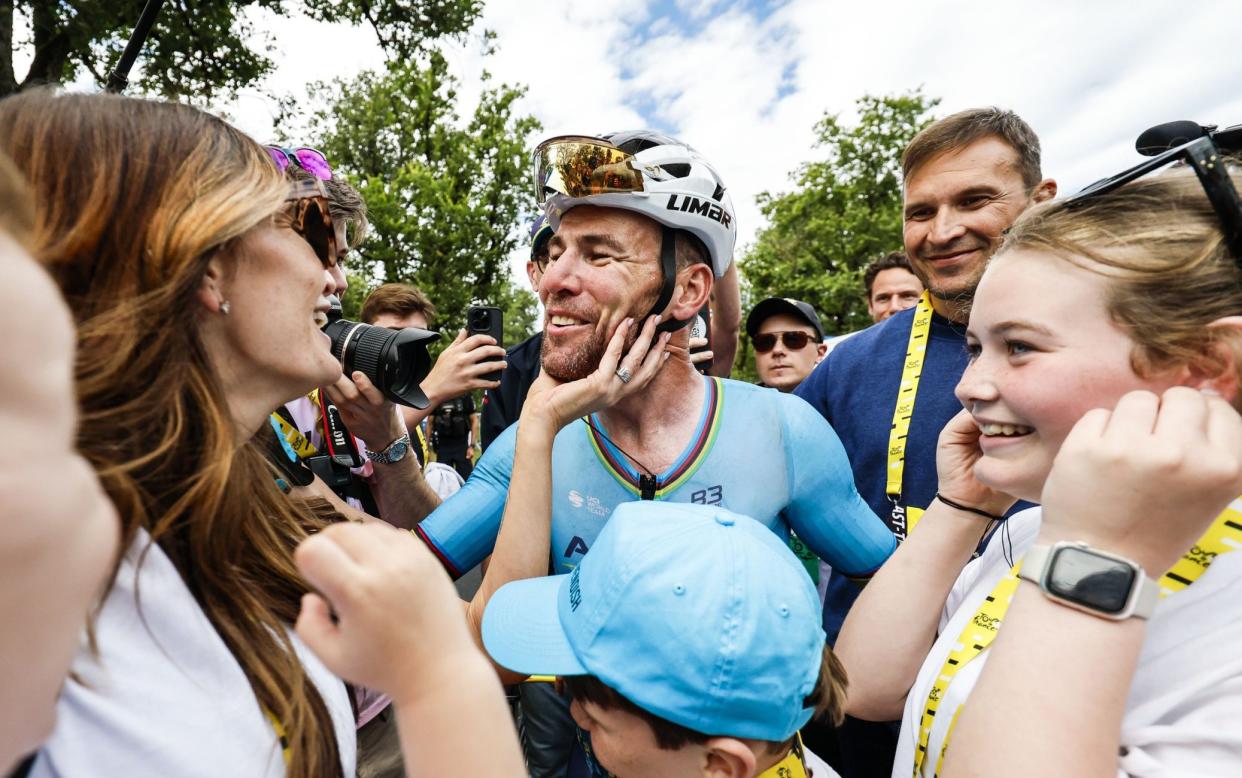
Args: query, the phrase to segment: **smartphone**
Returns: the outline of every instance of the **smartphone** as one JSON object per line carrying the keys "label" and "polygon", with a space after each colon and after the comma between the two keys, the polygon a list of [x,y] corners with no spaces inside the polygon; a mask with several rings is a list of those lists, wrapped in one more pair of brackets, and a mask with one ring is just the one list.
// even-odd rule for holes
{"label": "smartphone", "polygon": [[[466,321],[467,337],[477,334],[483,334],[491,336],[495,341],[496,345],[503,348],[503,322],[501,309],[493,306],[472,306],[467,310]],[[481,377],[485,380],[492,381],[499,381],[501,377],[501,371],[496,371]]]}

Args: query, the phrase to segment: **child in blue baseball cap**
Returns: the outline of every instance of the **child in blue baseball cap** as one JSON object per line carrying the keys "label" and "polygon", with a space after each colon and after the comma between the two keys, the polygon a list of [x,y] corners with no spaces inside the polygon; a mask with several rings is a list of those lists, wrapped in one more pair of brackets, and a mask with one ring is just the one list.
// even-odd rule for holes
{"label": "child in blue baseball cap", "polygon": [[772,531],[752,519],[712,506],[637,501],[620,505],[572,574],[511,582],[495,592],[482,619],[483,644],[497,663],[516,672],[561,676],[594,773],[618,778],[698,775],[737,778],[836,775],[802,747],[796,732],[814,716],[841,720],[845,687],[844,671],[824,641],[816,591],[800,562]]}

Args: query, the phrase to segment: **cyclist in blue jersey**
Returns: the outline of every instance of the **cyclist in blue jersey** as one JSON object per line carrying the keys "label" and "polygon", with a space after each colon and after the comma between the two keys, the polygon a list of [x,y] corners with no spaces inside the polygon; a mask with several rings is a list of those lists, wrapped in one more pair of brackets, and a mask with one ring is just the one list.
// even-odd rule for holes
{"label": "cyclist in blue jersey", "polygon": [[[623,319],[661,315],[670,358],[647,387],[609,408],[566,426],[556,437],[552,455],[551,566],[557,573],[572,569],[590,546],[617,504],[645,498],[718,505],[759,520],[785,538],[791,529],[835,569],[862,579],[872,574],[894,549],[894,538],[857,494],[843,449],[829,424],[803,400],[738,382],[702,376],[693,369],[688,356],[686,325],[707,300],[714,281],[730,266],[736,230],[731,202],[717,173],[703,157],[682,142],[652,132],[628,132],[602,138],[558,137],[542,143],[535,152],[537,195],[554,227],[538,293],[546,309],[542,366],[553,379],[572,382],[596,369],[605,345]],[[517,430],[510,428],[490,447],[464,488],[432,513],[417,530],[451,572],[460,576],[491,553],[510,486]]]}
{"label": "cyclist in blue jersey", "polygon": [[[533,561],[561,573],[576,566],[620,502],[647,499],[716,505],[753,517],[785,539],[792,530],[837,570],[863,579],[873,573],[895,548],[893,536],[858,496],[844,451],[828,423],[800,399],[736,382],[701,376],[690,363],[688,324],[708,300],[714,284],[731,264],[736,228],[732,205],[721,178],[707,160],[682,142],[648,131],[598,137],[558,137],[542,143],[535,152],[537,196],[554,229],[538,290],[545,309],[542,372],[548,382],[575,382],[597,370],[611,337],[624,325],[625,348],[658,317],[666,359],[648,384],[582,420],[571,420],[546,445],[522,423],[506,431],[488,448],[463,490],[440,506],[416,530],[455,576],[466,572],[492,552],[503,513],[522,504],[551,521],[542,557],[517,559],[500,552],[493,561],[508,570],[529,569]],[[565,702],[545,694],[546,683],[521,694],[532,775],[562,775],[574,737]],[[622,360],[615,381],[622,384],[632,375]],[[546,498],[532,501],[532,492],[545,489]],[[530,477],[534,460],[544,469]]]}

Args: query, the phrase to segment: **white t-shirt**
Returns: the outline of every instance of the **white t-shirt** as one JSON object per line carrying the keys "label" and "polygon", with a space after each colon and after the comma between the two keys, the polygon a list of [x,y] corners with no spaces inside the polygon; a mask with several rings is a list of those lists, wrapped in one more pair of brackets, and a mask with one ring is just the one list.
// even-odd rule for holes
{"label": "white t-shirt", "polygon": [[[1195,584],[1160,601],[1150,621],[1123,720],[1117,775],[1201,778],[1242,776],[1242,555],[1241,551],[1220,556]],[[934,680],[967,621],[1011,566],[1004,559],[1000,537],[995,537],[982,556],[965,567],[945,604],[938,637],[908,696],[892,776],[910,778],[921,713]],[[953,713],[968,698],[988,657],[987,649],[957,671],[934,718],[922,774],[931,776]],[[1034,507],[1008,519],[1014,559],[1019,558],[1037,537],[1041,513]]]}
{"label": "white t-shirt", "polygon": [[[84,647],[75,661],[57,706],[57,725],[42,749],[30,775],[36,778],[52,776],[147,776],[156,777],[285,776],[285,763],[273,725],[261,709],[243,671],[189,591],[167,556],[141,530],[121,565],[95,626],[99,657]],[[357,734],[345,686],[290,632],[296,651],[331,714],[345,776],[354,776]],[[149,546],[140,568],[135,568],[141,551]]]}

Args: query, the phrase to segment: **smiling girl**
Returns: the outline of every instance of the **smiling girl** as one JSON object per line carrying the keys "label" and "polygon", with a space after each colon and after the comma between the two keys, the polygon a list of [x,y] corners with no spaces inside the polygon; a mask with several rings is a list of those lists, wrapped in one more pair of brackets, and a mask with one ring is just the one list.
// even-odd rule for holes
{"label": "smiling girl", "polygon": [[[1106,193],[1037,207],[1017,223],[981,280],[966,335],[973,359],[956,391],[965,408],[941,434],[937,458],[940,494],[915,531],[871,582],[849,615],[836,648],[851,677],[849,713],[866,719],[904,718],[893,775],[1235,775],[1242,758],[1242,554],[1227,553],[1242,542],[1242,516],[1225,509],[1242,491],[1242,423],[1236,411],[1242,348],[1242,270],[1222,231],[1222,208],[1238,209],[1237,196],[1216,211],[1193,173],[1180,171],[1138,180]],[[977,561],[970,558],[982,534],[1017,498],[1044,505],[1013,516]]]}

